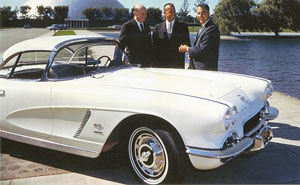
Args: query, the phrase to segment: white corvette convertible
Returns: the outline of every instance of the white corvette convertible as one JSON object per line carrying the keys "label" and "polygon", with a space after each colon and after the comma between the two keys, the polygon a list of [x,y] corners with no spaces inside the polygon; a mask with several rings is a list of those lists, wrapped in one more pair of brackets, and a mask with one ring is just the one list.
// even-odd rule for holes
{"label": "white corvette convertible", "polygon": [[137,65],[131,65],[124,61],[124,54],[115,40],[104,37],[64,36],[60,37],[38,38],[19,43],[11,47],[3,54],[0,65],[0,131],[1,137],[52,149],[94,158],[118,144],[125,146],[123,151],[127,154],[130,168],[139,181],[148,184],[153,184],[178,182],[184,175],[184,170],[189,162],[197,169],[203,170],[214,169],[242,154],[260,151],[266,146],[273,136],[268,120],[276,118],[278,114],[277,109],[269,106],[267,99],[272,94],[272,86],[270,81],[265,79],[237,74],[196,70],[141,68]]}

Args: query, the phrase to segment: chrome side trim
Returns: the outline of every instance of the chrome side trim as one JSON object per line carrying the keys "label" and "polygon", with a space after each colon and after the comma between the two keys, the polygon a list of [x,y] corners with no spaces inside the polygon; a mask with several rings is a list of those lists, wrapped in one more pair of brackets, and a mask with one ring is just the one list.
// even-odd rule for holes
{"label": "chrome side trim", "polygon": [[51,149],[60,151],[74,154],[87,157],[94,158],[98,157],[100,154],[100,152],[83,148],[76,147],[59,143],[54,142],[42,139],[30,137],[31,136],[26,136],[5,131],[1,130],[0,131],[0,136],[4,138],[10,139],[16,141],[24,143],[41,147]]}
{"label": "chrome side trim", "polygon": [[197,96],[186,94],[173,92],[169,91],[161,90],[151,89],[135,87],[129,87],[115,86],[111,86],[114,87],[119,87],[131,89],[140,90],[156,92],[163,93],[172,94],[176,95],[189,97],[194,98],[200,99],[206,101],[217,103],[225,106],[229,108],[232,108],[231,104],[229,102],[223,101],[219,99],[211,98],[207,98],[199,96]]}
{"label": "chrome side trim", "polygon": [[82,122],[77,131],[74,135],[73,137],[75,138],[79,138],[80,135],[82,131],[89,119],[91,115],[91,113],[90,109],[88,109],[82,121]]}

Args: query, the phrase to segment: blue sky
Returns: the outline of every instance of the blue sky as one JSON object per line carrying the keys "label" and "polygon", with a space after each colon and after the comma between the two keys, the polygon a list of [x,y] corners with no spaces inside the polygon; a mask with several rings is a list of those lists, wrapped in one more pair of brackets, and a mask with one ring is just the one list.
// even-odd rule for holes
{"label": "blue sky", "polygon": [[[170,2],[174,3],[177,11],[181,8],[183,1],[184,0],[119,0],[119,2],[123,4],[126,8],[131,8],[136,4],[140,4],[138,3],[145,5],[146,8],[153,7],[162,9],[163,5],[169,2]],[[0,0],[0,6],[7,5],[11,6],[14,8],[16,6],[21,6],[27,0]],[[209,7],[210,5],[211,13],[212,13],[219,0],[207,0]],[[195,16],[195,12],[193,11],[194,3],[197,1],[195,0],[188,0],[189,5],[190,9],[190,15]]]}

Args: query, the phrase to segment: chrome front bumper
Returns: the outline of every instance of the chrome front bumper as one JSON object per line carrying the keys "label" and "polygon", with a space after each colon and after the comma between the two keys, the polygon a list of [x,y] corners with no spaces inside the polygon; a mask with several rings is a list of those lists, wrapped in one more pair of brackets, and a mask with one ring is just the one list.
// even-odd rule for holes
{"label": "chrome front bumper", "polygon": [[249,137],[245,137],[236,144],[231,147],[225,149],[217,150],[210,150],[191,147],[186,147],[186,151],[194,167],[198,169],[204,170],[216,168],[222,165],[228,161],[236,157],[244,154],[248,154],[260,151],[266,147],[266,146],[273,137],[273,133],[271,127],[264,123],[253,135]]}

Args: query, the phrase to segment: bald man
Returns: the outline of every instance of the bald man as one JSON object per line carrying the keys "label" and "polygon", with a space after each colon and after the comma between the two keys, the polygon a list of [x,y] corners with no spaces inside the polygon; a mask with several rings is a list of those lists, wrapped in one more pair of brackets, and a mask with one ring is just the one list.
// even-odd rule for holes
{"label": "bald man", "polygon": [[145,22],[147,15],[147,11],[145,7],[141,4],[138,4],[133,7],[132,12],[133,10],[134,17],[133,19],[127,22],[122,25],[121,31],[119,39],[121,46],[122,49],[126,51],[129,55],[131,64],[141,64],[142,67],[151,67],[152,65],[153,55],[151,39],[151,31],[149,26]]}

